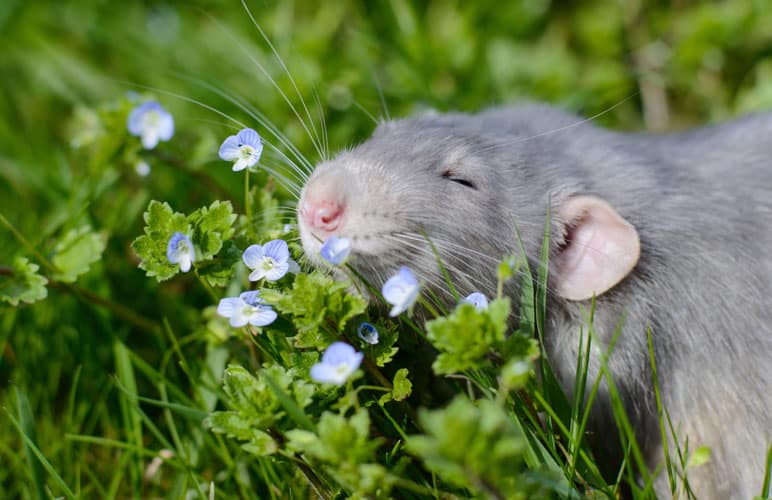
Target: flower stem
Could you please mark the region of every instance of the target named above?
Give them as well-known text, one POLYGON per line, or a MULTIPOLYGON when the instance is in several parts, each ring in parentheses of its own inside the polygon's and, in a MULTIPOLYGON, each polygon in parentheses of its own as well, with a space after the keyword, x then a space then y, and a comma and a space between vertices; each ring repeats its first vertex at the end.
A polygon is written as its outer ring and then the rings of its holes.
POLYGON ((250 201, 250 194, 249 171, 248 167, 245 171, 244 203, 245 207, 246 227, 246 234, 248 239, 251 240, 253 239, 252 222, 252 207, 250 201))
POLYGON ((0 213, 0 223, 7 228, 25 249, 33 255, 34 255, 38 262, 50 272, 56 274, 60 272, 54 265, 35 248, 10 222, 0 213))
POLYGON ((199 281, 208 293, 214 302, 218 302, 219 298, 208 282, 201 277, 197 269, 194 268, 195 275, 199 281))
POLYGON ((102 296, 98 295, 90 290, 73 285, 56 281, 49 281, 49 286, 69 291, 78 297, 96 305, 104 307, 109 310, 117 316, 127 321, 137 327, 151 333, 158 333, 160 325, 145 317, 136 313, 131 309, 102 296))

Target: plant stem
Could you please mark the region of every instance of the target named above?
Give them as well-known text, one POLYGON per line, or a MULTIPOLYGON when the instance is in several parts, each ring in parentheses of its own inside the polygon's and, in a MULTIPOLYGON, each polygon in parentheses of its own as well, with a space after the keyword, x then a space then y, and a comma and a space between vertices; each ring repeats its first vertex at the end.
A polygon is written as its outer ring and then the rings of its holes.
POLYGON ((249 169, 247 168, 245 171, 245 185, 244 200, 246 223, 246 234, 248 239, 251 240, 253 239, 252 210, 250 199, 249 169))
POLYGON ((50 272, 55 274, 60 272, 50 261, 39 252, 0 212, 0 223, 7 228, 25 249, 33 255, 40 263, 44 267, 50 272))
POLYGON ((151 333, 158 333, 160 326, 153 321, 116 302, 101 296, 91 291, 77 286, 55 281, 49 281, 49 286, 70 292, 92 303, 106 308, 112 312, 117 316, 127 321, 137 327, 151 333))
POLYGON ((197 278, 207 292, 214 302, 218 302, 219 298, 208 282, 201 277, 197 269, 193 269, 197 278))

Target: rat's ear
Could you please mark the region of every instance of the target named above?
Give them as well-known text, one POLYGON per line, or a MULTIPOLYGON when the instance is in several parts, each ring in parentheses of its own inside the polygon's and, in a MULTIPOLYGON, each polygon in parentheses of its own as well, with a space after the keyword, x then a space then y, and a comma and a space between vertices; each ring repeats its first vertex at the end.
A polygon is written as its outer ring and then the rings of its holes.
POLYGON ((552 262, 555 271, 553 285, 558 295, 565 299, 575 301, 585 300, 604 293, 613 287, 630 273, 638 261, 640 254, 640 241, 636 229, 616 212, 613 207, 603 200, 592 196, 577 196, 566 201, 560 209, 559 214, 565 226, 565 242, 552 262))

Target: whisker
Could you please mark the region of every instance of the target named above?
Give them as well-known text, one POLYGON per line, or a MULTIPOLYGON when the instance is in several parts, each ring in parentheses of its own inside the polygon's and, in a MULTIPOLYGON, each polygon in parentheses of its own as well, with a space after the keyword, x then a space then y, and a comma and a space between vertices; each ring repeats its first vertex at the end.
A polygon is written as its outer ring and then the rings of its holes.
POLYGON ((389 122, 391 119, 390 114, 387 106, 384 93, 379 79, 373 68, 372 73, 373 79, 378 93, 385 119, 389 122))
POLYGON ((319 116, 320 124, 322 132, 322 142, 324 155, 321 159, 325 161, 330 158, 329 139, 327 131, 326 120, 321 100, 319 94, 314 86, 314 93, 315 101, 317 109, 319 116))
MULTIPOLYGON (((288 138, 285 134, 280 131, 267 117, 256 108, 244 100, 237 97, 203 80, 185 75, 180 73, 176 73, 177 77, 199 86, 232 103, 244 112, 272 134, 277 139, 280 144, 286 148, 306 167, 309 173, 313 168, 313 165, 288 138)), ((296 164, 274 146, 270 147, 284 156, 291 166, 297 168, 296 164)))
POLYGON ((369 111, 367 110, 365 106, 361 104, 358 100, 352 98, 352 103, 355 107, 369 118, 376 126, 380 124, 380 120, 376 117, 369 111))
POLYGON ((254 17, 245 0, 241 0, 241 4, 255 27, 272 52, 278 62, 287 76, 301 103, 313 132, 313 137, 308 127, 300 117, 294 107, 284 93, 280 90, 278 86, 259 63, 253 60, 261 70, 273 83, 275 87, 286 100, 308 134, 316 150, 320 157, 324 158, 324 154, 319 146, 319 135, 306 103, 284 61, 279 54, 275 47, 254 17))

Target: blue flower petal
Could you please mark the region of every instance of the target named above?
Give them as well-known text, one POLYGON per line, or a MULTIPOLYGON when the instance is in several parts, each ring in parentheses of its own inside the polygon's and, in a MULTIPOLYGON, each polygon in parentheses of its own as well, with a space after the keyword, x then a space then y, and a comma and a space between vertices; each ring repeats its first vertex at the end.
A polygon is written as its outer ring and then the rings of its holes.
POLYGON ((382 294, 385 300, 393 306, 389 314, 393 317, 409 309, 417 299, 419 294, 420 286, 417 279, 409 268, 403 266, 396 275, 392 276, 382 287, 382 294))
POLYGON ((240 131, 236 136, 239 142, 242 144, 250 146, 256 149, 262 149, 262 142, 260 137, 258 133, 254 130, 250 128, 245 128, 240 131))
POLYGON ((290 267, 288 261, 283 263, 279 263, 272 269, 266 272, 264 276, 268 281, 277 281, 287 274, 290 267))
POLYGON ((174 125, 174 121, 172 115, 164 111, 161 115, 160 120, 158 127, 158 134, 160 139, 164 141, 168 141, 173 136, 175 128, 174 125))
POLYGON ((287 243, 284 240, 279 239, 270 241, 263 246, 264 254, 272 258, 278 263, 286 263, 289 258, 289 252, 287 243))
POLYGON ((474 292, 469 295, 460 301, 472 304, 477 310, 483 310, 487 309, 488 305, 488 301, 487 297, 483 294, 479 292, 474 292))
POLYGON ((242 292, 239 296, 239 298, 249 305, 256 306, 265 302, 260 296, 260 290, 254 290, 250 291, 242 292))
POLYGON ((378 344, 379 340, 379 334, 375 326, 371 324, 366 322, 362 322, 359 326, 357 330, 358 337, 365 342, 369 344, 374 345, 378 344))
POLYGON ((323 354, 322 361, 325 364, 336 365, 342 363, 349 362, 356 353, 355 349, 350 344, 338 341, 330 345, 323 354))
POLYGON ((174 133, 174 121, 172 115, 165 110, 161 105, 153 101, 148 101, 134 108, 130 113, 127 119, 127 128, 132 135, 141 137, 142 144, 145 149, 153 149, 160 140, 170 140, 174 133))
POLYGON ((333 366, 321 363, 317 363, 310 368, 310 375, 313 380, 322 383, 332 383, 340 386, 339 377, 334 367, 333 366))
POLYGON ((316 364, 311 368, 310 373, 311 378, 318 382, 329 383, 341 385, 358 369, 363 359, 364 354, 360 352, 356 352, 352 346, 342 342, 335 342, 328 347, 322 357, 322 361, 316 364))
POLYGON ((321 257, 330 263, 337 266, 342 264, 350 254, 351 250, 351 239, 343 237, 330 236, 323 244, 320 250, 321 257))
POLYGON ((236 297, 230 297, 221 299, 217 307, 217 314, 225 318, 230 318, 234 315, 236 310, 244 306, 243 299, 236 297))
POLYGON ((229 136, 222 144, 219 150, 219 157, 226 161, 232 161, 236 160, 241 156, 239 139, 235 136, 229 136))
POLYGON ((249 323, 254 326, 266 326, 274 322, 277 317, 277 313, 269 306, 259 306, 256 311, 249 316, 249 323))
POLYGON ((180 232, 175 232, 170 238, 167 247, 167 260, 174 265, 179 265, 181 271, 185 272, 189 271, 195 258, 195 254, 192 242, 188 236, 180 232))
POLYGON ((254 244, 248 247, 244 252, 242 256, 242 259, 246 266, 251 269, 256 269, 261 264, 264 254, 263 246, 254 244))

